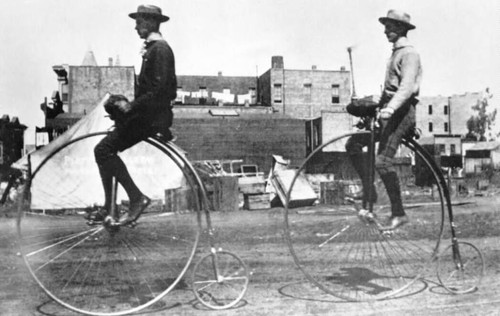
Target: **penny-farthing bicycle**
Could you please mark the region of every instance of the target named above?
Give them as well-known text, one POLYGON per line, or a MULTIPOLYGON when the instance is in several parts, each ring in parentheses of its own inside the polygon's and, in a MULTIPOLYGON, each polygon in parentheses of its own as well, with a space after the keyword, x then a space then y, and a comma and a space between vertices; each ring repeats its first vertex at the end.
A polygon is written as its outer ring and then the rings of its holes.
POLYGON ((213 238, 210 216, 211 205, 202 181, 182 151, 172 143, 151 137, 120 154, 137 184, 153 202, 145 211, 134 228, 116 225, 117 219, 127 208, 126 194, 115 185, 113 205, 110 218, 101 225, 88 226, 82 215, 84 208, 103 201, 102 188, 93 156, 93 148, 108 132, 99 132, 78 137, 58 147, 28 173, 24 199, 20 199, 17 226, 21 252, 30 272, 42 289, 59 304, 74 311, 90 315, 121 315, 136 312, 147 307, 156 308, 155 303, 166 304, 170 300, 177 303, 182 291, 191 288, 199 302, 212 309, 222 309, 235 306, 245 294, 249 280, 247 268, 240 258, 233 253, 216 248, 213 238), (203 217, 206 221, 210 253, 203 256, 195 266, 190 268, 191 263, 196 256, 202 255, 197 247, 201 234, 203 217), (166 189, 175 192, 174 198, 166 198, 166 189), (185 274, 191 269, 192 275, 185 274))
MULTIPOLYGON (((288 191, 285 212, 285 237, 296 265, 315 286, 332 295, 350 301, 365 301, 385 299, 400 294, 437 267, 437 276, 443 287, 453 293, 466 293, 476 290, 483 276, 484 264, 481 252, 471 243, 458 241, 449 191, 441 170, 437 166, 432 157, 415 140, 415 133, 406 137, 398 151, 398 174, 405 210, 410 219, 409 223, 392 231, 382 229, 379 221, 390 215, 390 206, 384 186, 374 171, 375 142, 372 136, 372 144, 366 153, 368 168, 373 190, 368 196, 378 193, 377 204, 369 203, 369 210, 377 215, 377 221, 363 221, 357 216, 362 193, 361 180, 350 163, 345 150, 345 144, 348 138, 357 133, 351 133, 333 139, 314 150, 297 170, 288 191), (299 177, 305 177, 310 173, 323 173, 318 168, 327 159, 329 163, 328 169, 333 171, 334 181, 320 190, 323 194, 318 203, 305 209, 293 208, 293 196, 300 196, 299 177), (446 216, 450 222, 451 245, 445 247, 441 246, 446 216), (326 150, 330 150, 325 160, 326 150)), ((374 130, 375 122, 372 118, 370 131, 374 130)), ((363 129, 360 133, 373 133, 363 129)))

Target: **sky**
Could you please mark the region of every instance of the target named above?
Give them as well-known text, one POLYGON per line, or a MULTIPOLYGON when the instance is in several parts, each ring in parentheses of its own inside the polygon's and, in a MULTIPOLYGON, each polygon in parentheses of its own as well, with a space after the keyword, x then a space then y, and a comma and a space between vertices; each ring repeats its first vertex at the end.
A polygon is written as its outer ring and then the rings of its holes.
MULTIPOLYGON (((487 86, 495 96, 500 93, 500 0, 240 0, 151 0, 145 3, 159 5, 170 20, 161 26, 162 33, 175 53, 177 75, 216 75, 219 71, 228 76, 248 76, 261 75, 271 67, 271 56, 283 56, 286 69, 309 69, 314 65, 320 70, 338 70, 343 66, 350 70, 347 47, 353 46, 353 73, 358 96, 378 94, 384 78, 385 66, 392 50, 377 19, 386 15, 389 9, 398 9, 409 13, 416 29, 409 32, 409 39, 420 53, 424 71, 421 92, 423 96, 449 95, 483 91, 487 86)), ((99 65, 107 65, 108 58, 119 59, 122 66, 135 66, 135 72, 139 72, 141 59, 139 52, 142 41, 134 29, 134 20, 127 16, 145 1, 127 0, 2 0, 0 4, 0 115, 18 116, 22 124, 28 125, 26 143, 34 142, 34 126, 44 126, 40 103, 57 88, 57 80, 51 66, 63 64, 80 65, 87 51, 92 50, 99 65)))

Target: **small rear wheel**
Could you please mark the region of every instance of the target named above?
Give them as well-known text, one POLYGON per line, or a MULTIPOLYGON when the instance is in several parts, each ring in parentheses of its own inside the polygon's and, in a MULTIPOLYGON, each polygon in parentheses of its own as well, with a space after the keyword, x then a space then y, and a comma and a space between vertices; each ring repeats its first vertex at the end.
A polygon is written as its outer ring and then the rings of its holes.
POLYGON ((203 257, 196 265, 193 272, 192 283, 192 288, 197 299, 204 305, 212 309, 218 310, 225 309, 235 306, 244 296, 248 286, 249 280, 249 276, 247 268, 243 261, 236 255, 227 251, 215 251, 203 257))
POLYGON ((479 286, 482 280, 484 273, 484 262, 482 254, 477 247, 470 243, 466 242, 456 242, 445 248, 439 255, 437 263, 437 276, 439 281, 446 290, 454 294, 463 294, 475 291, 479 286))

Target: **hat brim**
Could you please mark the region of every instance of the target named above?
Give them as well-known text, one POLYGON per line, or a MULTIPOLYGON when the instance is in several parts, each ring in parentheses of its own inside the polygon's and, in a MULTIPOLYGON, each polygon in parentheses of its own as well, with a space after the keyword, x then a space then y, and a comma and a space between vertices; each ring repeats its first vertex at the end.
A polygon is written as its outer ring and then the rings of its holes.
POLYGON ((167 16, 151 13, 146 13, 140 12, 142 13, 133 12, 135 13, 130 13, 129 16, 130 18, 135 19, 139 17, 153 18, 160 22, 165 22, 169 20, 170 18, 167 16))
POLYGON ((417 27, 409 23, 394 19, 386 17, 381 17, 380 19, 379 17, 379 22, 385 25, 387 21, 392 21, 398 23, 407 27, 407 29, 411 30, 416 28, 417 27))

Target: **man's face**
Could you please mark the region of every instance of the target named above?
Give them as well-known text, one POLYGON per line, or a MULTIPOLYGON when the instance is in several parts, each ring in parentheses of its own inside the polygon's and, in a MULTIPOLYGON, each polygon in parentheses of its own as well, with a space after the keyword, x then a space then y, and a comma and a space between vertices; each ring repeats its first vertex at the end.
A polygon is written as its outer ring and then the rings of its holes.
POLYGON ((396 22, 390 20, 385 22, 385 30, 384 32, 389 42, 394 43, 402 36, 406 33, 406 28, 402 25, 396 22))
POLYGON ((158 22, 153 19, 149 19, 141 17, 137 17, 136 20, 136 24, 135 28, 140 38, 145 39, 149 36, 149 34, 157 30, 157 26, 158 22))

